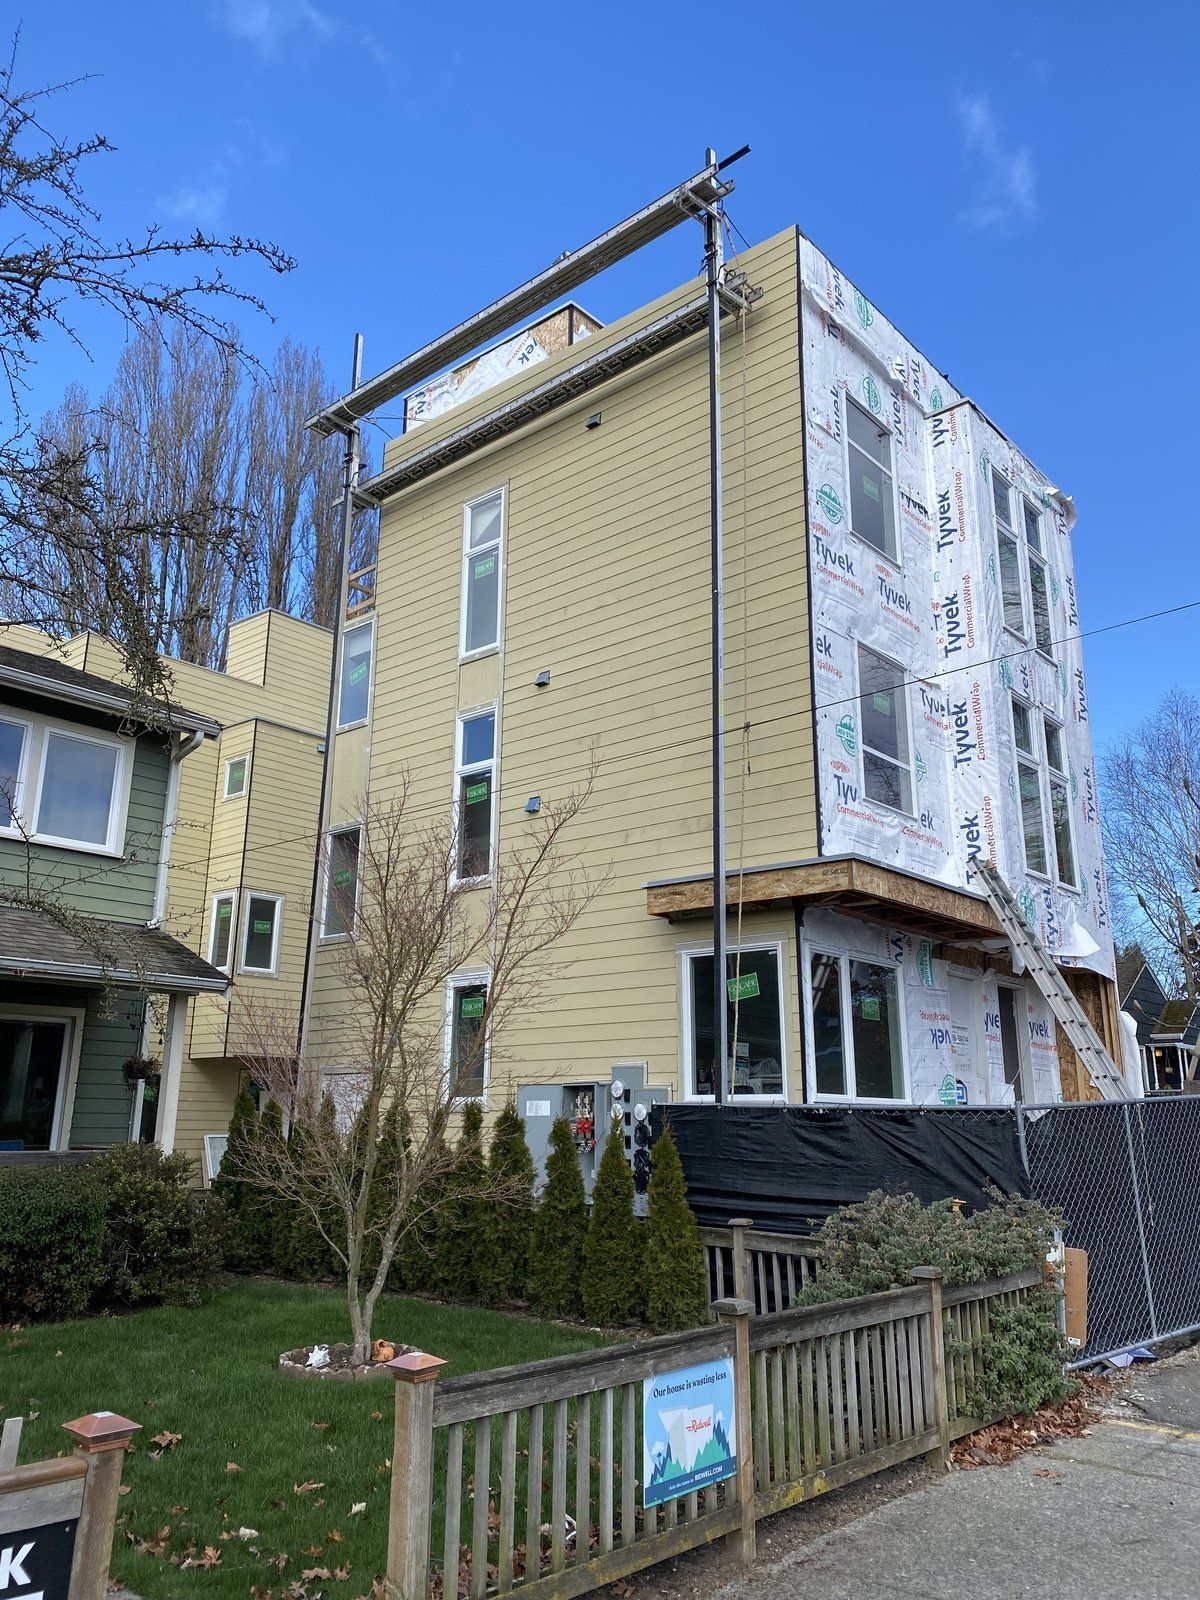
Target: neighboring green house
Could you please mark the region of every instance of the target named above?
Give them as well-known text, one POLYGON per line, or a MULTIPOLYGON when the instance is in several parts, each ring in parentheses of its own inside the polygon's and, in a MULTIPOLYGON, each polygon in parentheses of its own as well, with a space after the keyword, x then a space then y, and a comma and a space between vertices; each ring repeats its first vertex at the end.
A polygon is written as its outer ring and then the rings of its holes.
POLYGON ((0 1163, 46 1160, 56 1154, 93 1149, 141 1137, 172 1147, 190 997, 225 991, 229 978, 160 928, 166 900, 166 874, 179 788, 179 763, 220 729, 211 719, 174 707, 148 707, 127 688, 42 655, 0 645, 0 1163), (142 1066, 154 1022, 162 1024, 165 1040, 159 1072, 142 1066))

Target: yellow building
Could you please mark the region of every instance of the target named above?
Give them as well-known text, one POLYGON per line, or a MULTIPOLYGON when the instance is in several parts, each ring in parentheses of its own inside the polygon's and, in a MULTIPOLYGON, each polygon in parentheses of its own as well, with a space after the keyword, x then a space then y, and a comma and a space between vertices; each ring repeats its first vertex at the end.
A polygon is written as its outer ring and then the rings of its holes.
MULTIPOLYGON (((309 926, 332 645, 331 632, 276 611, 265 611, 237 622, 230 630, 224 671, 169 660, 172 698, 220 724, 219 738, 206 740, 175 768, 176 793, 169 798, 168 861, 155 912, 161 927, 234 979, 225 995, 199 994, 192 1003, 176 1104, 158 1108, 142 1085, 130 1099, 129 1132, 188 1154, 208 1182, 220 1160, 247 1043, 247 1006, 279 1018, 282 1029, 297 1029, 309 926)), ((32 629, 9 629, 12 642, 54 654, 70 665, 113 680, 124 676, 120 654, 111 641, 91 633, 54 646, 32 629)))

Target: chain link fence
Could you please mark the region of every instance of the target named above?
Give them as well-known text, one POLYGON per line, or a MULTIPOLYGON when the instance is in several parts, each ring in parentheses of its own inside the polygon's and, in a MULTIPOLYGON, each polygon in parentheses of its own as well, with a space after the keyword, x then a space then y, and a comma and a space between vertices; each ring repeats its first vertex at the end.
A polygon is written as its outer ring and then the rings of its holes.
POLYGON ((1064 1242, 1088 1253, 1088 1340, 1077 1359, 1086 1362, 1148 1341, 1200 1328, 1200 1095, 1115 1103, 1099 1102, 1017 1107, 1018 1133, 1034 1196, 1064 1213, 1064 1242))

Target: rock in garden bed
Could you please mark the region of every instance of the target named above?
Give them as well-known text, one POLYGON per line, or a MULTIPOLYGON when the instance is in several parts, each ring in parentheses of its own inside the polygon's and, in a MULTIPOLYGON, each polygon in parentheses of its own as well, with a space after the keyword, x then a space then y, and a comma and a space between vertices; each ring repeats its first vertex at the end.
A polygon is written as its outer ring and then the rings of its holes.
POLYGON ((347 1343, 306 1346, 282 1353, 279 1359, 279 1370, 288 1377, 354 1380, 388 1375, 387 1362, 394 1357, 408 1353, 413 1347, 376 1339, 373 1349, 373 1358, 369 1363, 356 1365, 351 1362, 352 1347, 347 1343))

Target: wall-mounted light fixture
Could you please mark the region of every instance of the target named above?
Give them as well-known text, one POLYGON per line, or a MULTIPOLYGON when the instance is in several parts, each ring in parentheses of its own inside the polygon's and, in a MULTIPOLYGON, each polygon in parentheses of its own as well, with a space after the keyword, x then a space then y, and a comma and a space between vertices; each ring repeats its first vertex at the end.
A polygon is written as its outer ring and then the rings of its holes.
POLYGON ((602 417, 602 412, 596 412, 589 415, 586 421, 586 429, 593 430, 597 428, 601 425, 602 417))
POLYGON ((549 669, 542 669, 538 673, 535 679, 535 687, 542 688, 549 686, 551 681, 551 674, 549 669))
POLYGON ((541 801, 539 795, 534 795, 529 797, 525 805, 524 809, 527 814, 536 814, 540 809, 541 801))

